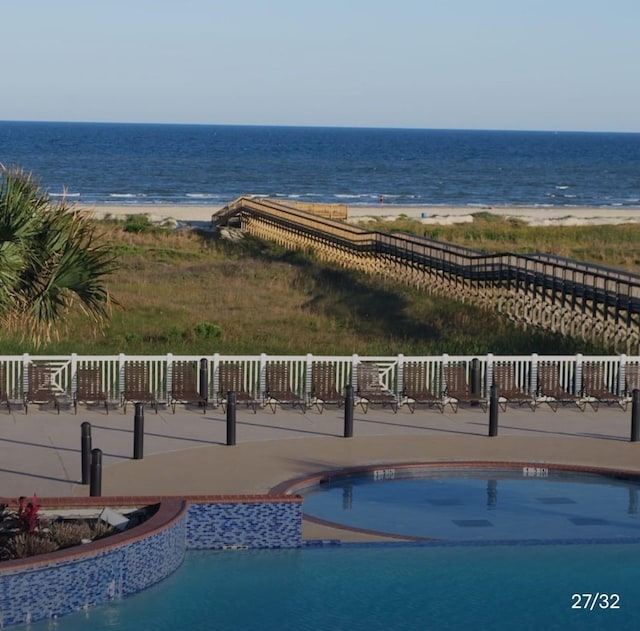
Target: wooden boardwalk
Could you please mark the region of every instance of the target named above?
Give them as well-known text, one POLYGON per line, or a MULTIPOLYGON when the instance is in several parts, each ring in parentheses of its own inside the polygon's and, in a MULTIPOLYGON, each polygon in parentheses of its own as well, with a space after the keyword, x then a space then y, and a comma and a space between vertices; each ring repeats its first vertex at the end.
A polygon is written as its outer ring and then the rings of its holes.
POLYGON ((507 253, 489 255, 467 248, 412 235, 371 231, 312 212, 308 204, 304 209, 268 199, 241 197, 222 209, 211 218, 215 226, 234 220, 250 233, 261 238, 274 241, 287 248, 312 250, 320 260, 413 285, 434 294, 455 297, 501 313, 515 322, 611 346, 618 352, 637 354, 640 342, 640 276, 622 271, 546 254, 526 255, 507 253))

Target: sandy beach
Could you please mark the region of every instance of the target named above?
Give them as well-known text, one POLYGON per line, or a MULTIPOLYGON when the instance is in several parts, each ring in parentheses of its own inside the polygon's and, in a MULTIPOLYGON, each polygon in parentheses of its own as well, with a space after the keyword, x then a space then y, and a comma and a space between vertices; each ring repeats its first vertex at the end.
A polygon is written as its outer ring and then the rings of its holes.
MULTIPOLYGON (((370 206, 349 206, 348 211, 349 221, 362 221, 379 218, 391 221, 402 215, 419 220, 425 224, 443 225, 473 222, 473 213, 486 212, 503 217, 518 219, 537 226, 612 225, 630 223, 640 223, 640 208, 564 207, 533 207, 437 206, 399 206, 382 204, 370 206)), ((123 217, 133 214, 147 214, 153 222, 171 219, 184 223, 209 223, 213 214, 220 209, 220 206, 188 205, 101 205, 82 207, 97 218, 114 217, 123 217)))

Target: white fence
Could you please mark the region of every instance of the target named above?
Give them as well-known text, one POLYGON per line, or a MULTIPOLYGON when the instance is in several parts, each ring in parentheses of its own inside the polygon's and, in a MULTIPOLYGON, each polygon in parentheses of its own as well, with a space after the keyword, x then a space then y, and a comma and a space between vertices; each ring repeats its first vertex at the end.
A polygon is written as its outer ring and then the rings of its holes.
POLYGON ((628 367, 640 365, 640 356, 617 355, 613 356, 540 356, 535 354, 528 356, 450 356, 445 354, 440 356, 323 356, 317 355, 289 356, 259 355, 247 356, 233 355, 191 356, 169 354, 162 356, 119 355, 93 356, 68 355, 46 356, 24 354, 12 356, 0 356, 0 373, 4 378, 4 383, 0 382, 0 392, 4 391, 11 402, 24 402, 28 389, 28 364, 46 365, 50 368, 51 386, 57 395, 72 399, 76 391, 77 372, 79 367, 99 368, 102 389, 111 403, 123 403, 125 367, 129 361, 145 365, 148 378, 148 388, 158 402, 168 404, 172 397, 172 373, 175 362, 192 362, 200 393, 216 406, 226 394, 220 391, 219 368, 225 361, 242 364, 245 390, 264 402, 267 388, 266 377, 270 362, 283 362, 288 365, 291 391, 310 402, 312 398, 312 366, 314 362, 331 363, 335 368, 336 389, 341 390, 349 383, 357 390, 356 367, 360 362, 378 365, 381 385, 401 399, 403 390, 403 366, 408 362, 424 363, 426 386, 437 392, 444 392, 445 386, 442 367, 453 364, 466 366, 470 384, 481 398, 487 398, 492 381, 494 362, 511 363, 518 385, 535 396, 537 389, 537 367, 539 362, 552 362, 558 366, 561 384, 566 391, 578 395, 582 393, 582 365, 586 362, 601 364, 604 368, 605 387, 616 397, 630 397, 631 393, 626 378, 628 367))

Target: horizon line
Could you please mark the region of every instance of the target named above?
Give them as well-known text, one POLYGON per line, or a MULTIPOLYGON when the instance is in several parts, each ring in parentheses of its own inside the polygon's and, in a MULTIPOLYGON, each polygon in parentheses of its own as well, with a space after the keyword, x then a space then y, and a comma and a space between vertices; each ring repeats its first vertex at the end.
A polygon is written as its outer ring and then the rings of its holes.
POLYGON ((423 131, 450 131, 495 132, 560 133, 629 134, 640 134, 640 131, 621 130, 565 129, 539 128, 461 127, 437 127, 352 125, 346 124, 341 125, 313 124, 251 123, 218 123, 184 122, 128 121, 64 120, 26 119, 0 119, 0 124, 7 123, 41 124, 96 125, 131 125, 201 127, 235 127, 313 129, 351 129, 374 130, 423 131))

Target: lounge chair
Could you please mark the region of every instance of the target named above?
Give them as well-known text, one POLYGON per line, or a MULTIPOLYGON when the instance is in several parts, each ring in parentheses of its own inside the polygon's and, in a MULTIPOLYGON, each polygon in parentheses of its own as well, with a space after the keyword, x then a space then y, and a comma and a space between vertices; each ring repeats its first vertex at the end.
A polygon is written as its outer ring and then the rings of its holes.
POLYGON ((356 405, 360 405, 364 413, 366 414, 370 405, 380 404, 383 408, 388 405, 396 413, 398 409, 398 400, 394 393, 384 387, 380 380, 380 374, 379 367, 375 364, 368 364, 362 363, 357 365, 357 378, 356 405))
POLYGON ((0 365, 0 401, 6 404, 9 414, 11 411, 11 406, 8 392, 6 376, 6 364, 2 363, 0 365))
POLYGON ((303 413, 306 413, 306 405, 304 399, 291 390, 289 366, 286 362, 272 362, 267 364, 266 369, 266 389, 265 398, 266 402, 270 407, 274 414, 278 405, 291 405, 293 409, 297 406, 301 409, 303 413))
POLYGON ((345 404, 345 396, 338 391, 336 385, 336 371, 334 363, 324 362, 312 362, 311 390, 311 405, 315 405, 321 414, 325 406, 334 404, 340 407, 345 404))
POLYGON ((226 411, 228 392, 233 391, 236 396, 236 403, 244 403, 248 408, 251 407, 256 414, 257 409, 260 404, 260 400, 247 390, 245 384, 244 367, 241 362, 225 362, 220 364, 218 369, 219 381, 218 402, 222 405, 223 411, 226 411))
POLYGON ((206 413, 208 400, 207 396, 203 396, 198 389, 198 365, 194 362, 182 361, 172 362, 172 382, 170 396, 170 402, 173 413, 175 413, 177 403, 194 403, 203 408, 203 413, 206 413))
POLYGON ((128 401, 136 403, 147 403, 151 404, 157 415, 158 409, 158 404, 154 393, 151 391, 148 370, 148 366, 146 362, 129 361, 124 364, 124 389, 122 397, 123 409, 125 414, 128 401))
POLYGON ((472 392, 467 379, 467 366, 464 364, 450 364, 443 367, 446 402, 450 404, 456 414, 460 403, 479 404, 482 410, 486 412, 488 405, 487 400, 478 393, 472 392))
POLYGON ((76 372, 76 388, 73 394, 73 399, 74 413, 77 414, 77 407, 79 402, 90 403, 103 403, 106 413, 109 414, 108 403, 108 395, 103 391, 102 378, 102 374, 100 368, 96 367, 78 366, 76 372))
POLYGON ((538 362, 537 387, 536 403, 540 402, 544 402, 548 404, 555 413, 560 405, 576 404, 580 411, 584 411, 586 407, 586 401, 580 396, 566 390, 561 383, 560 378, 560 373, 558 364, 553 362, 538 362))
POLYGON ((517 376, 514 364, 509 362, 498 362, 493 365, 493 383, 498 389, 498 404, 503 411, 506 411, 509 403, 517 403, 518 406, 527 405, 535 412, 536 408, 536 400, 530 389, 523 386, 518 383, 517 376))
POLYGON ((445 405, 445 400, 443 394, 435 394, 429 386, 428 381, 429 377, 426 364, 421 362, 406 362, 403 367, 403 387, 402 394, 403 402, 406 402, 411 413, 414 413, 416 405, 420 404, 424 404, 430 407, 437 407, 443 414, 445 405))
POLYGON ((55 366, 48 364, 40 364, 30 363, 28 366, 28 385, 27 390, 24 395, 24 403, 25 413, 28 413, 28 403, 53 403, 58 414, 60 413, 60 405, 58 399, 59 396, 65 394, 55 383, 56 370, 55 366))
POLYGON ((582 391, 585 402, 589 404, 595 412, 601 403, 606 403, 607 405, 616 404, 626 411, 627 405, 626 399, 619 397, 610 390, 606 384, 606 376, 605 365, 599 362, 584 362, 582 366, 582 391))

